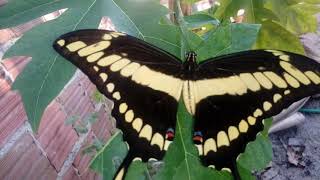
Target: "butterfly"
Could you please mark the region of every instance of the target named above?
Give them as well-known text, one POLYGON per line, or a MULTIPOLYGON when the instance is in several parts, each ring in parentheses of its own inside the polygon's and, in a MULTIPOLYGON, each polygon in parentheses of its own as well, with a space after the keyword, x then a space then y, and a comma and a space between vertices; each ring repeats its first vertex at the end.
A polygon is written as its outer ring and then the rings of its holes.
POLYGON ((151 159, 162 160, 175 136, 176 117, 179 100, 183 100, 187 110, 194 117, 193 141, 198 150, 201 162, 205 166, 213 167, 219 170, 230 170, 236 180, 240 178, 236 165, 237 158, 244 150, 248 142, 253 141, 258 133, 263 129, 263 119, 270 117, 277 114, 294 102, 308 96, 319 93, 320 89, 320 65, 315 61, 307 57, 293 53, 275 50, 252 50, 215 57, 197 64, 197 54, 193 52, 188 52, 184 62, 171 54, 139 39, 123 33, 104 30, 90 29, 71 32, 63 35, 54 42, 53 47, 58 53, 85 73, 96 86, 99 91, 115 103, 111 114, 116 120, 117 127, 123 131, 124 140, 128 145, 128 153, 113 179, 124 179, 128 168, 132 161, 137 160, 147 161, 151 159))

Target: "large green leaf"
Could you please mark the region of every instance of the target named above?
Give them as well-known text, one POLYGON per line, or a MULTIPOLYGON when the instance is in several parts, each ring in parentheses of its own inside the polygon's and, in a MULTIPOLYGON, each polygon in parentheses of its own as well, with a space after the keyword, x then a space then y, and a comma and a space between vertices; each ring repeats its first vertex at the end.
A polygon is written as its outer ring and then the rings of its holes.
POLYGON ((261 0, 254 1, 250 0, 220 0, 221 5, 214 15, 221 19, 227 19, 232 16, 235 17, 239 9, 245 9, 245 16, 244 21, 251 23, 261 23, 262 25, 255 48, 260 49, 278 49, 304 54, 303 48, 296 34, 298 34, 315 31, 316 27, 316 19, 314 15, 316 12, 320 12, 319 6, 317 6, 320 2, 319 0, 288 0, 284 1, 274 0, 269 0, 265 1, 261 0))
POLYGON ((201 36, 204 35, 212 29, 216 27, 220 24, 219 20, 207 14, 203 13, 197 13, 199 14, 194 14, 189 16, 185 16, 184 19, 186 23, 187 28, 192 31, 201 36))
POLYGON ((200 48, 196 50, 198 56, 198 60, 201 61, 213 57, 225 54, 242 51, 251 49, 256 40, 260 27, 260 25, 248 24, 229 24, 225 26, 220 26, 216 29, 212 30, 212 31, 208 38, 200 48))
POLYGON ((177 124, 176 129, 175 138, 172 144, 169 148, 164 160, 165 165, 163 169, 156 175, 155 179, 161 179, 165 180, 170 179, 184 179, 189 180, 206 179, 210 179, 223 180, 232 179, 228 172, 218 171, 204 167, 199 161, 198 153, 192 141, 192 130, 193 120, 192 116, 188 114, 185 108, 185 106, 182 101, 179 106, 177 117, 177 124))
POLYGON ((272 21, 266 21, 262 23, 262 27, 259 33, 258 39, 255 46, 255 49, 276 49, 288 51, 297 53, 302 54, 304 54, 304 50, 302 45, 299 40, 299 38, 285 29, 280 25, 272 21))
POLYGON ((9 2, 4 6, 0 8, 0 29, 15 26, 21 24, 39 17, 40 16, 45 15, 56 10, 62 9, 63 7, 59 1, 53 0, 9 0, 9 2))
POLYGON ((251 23, 256 23, 260 22, 265 19, 276 19, 277 17, 269 10, 265 8, 264 7, 264 1, 262 0, 221 0, 223 1, 218 1, 222 4, 221 5, 215 13, 215 16, 219 18, 219 19, 223 19, 227 20, 231 17, 235 17, 237 16, 237 12, 241 9, 245 10, 244 18, 244 22, 251 23))
POLYGON ((244 153, 239 156, 239 160, 237 163, 238 168, 241 173, 240 175, 243 179, 247 180, 251 179, 255 179, 251 172, 255 171, 259 171, 265 168, 267 164, 271 161, 273 154, 270 141, 268 138, 268 131, 272 124, 272 119, 270 118, 271 119, 266 119, 264 122, 264 130, 260 133, 257 134, 256 139, 255 141, 248 143, 244 153))
MULTIPOLYGON (((22 96, 28 116, 34 130, 36 130, 39 124, 40 119, 44 110, 51 101, 62 89, 74 72, 75 68, 54 52, 51 46, 53 41, 60 35, 77 29, 92 28, 97 28, 100 21, 103 16, 109 16, 119 30, 140 38, 170 52, 178 57, 181 57, 180 48, 180 35, 177 27, 170 25, 160 25, 158 22, 161 17, 167 15, 167 9, 157 2, 149 0, 141 0, 137 1, 125 0, 112 1, 112 0, 64 0, 60 1, 56 1, 55 7, 64 8, 69 8, 66 12, 56 20, 43 24, 26 33, 5 55, 5 57, 18 55, 31 56, 32 60, 17 79, 14 84, 14 88, 19 90, 22 96), (145 12, 145 8, 150 9, 145 12)), ((44 9, 48 8, 53 4, 44 4, 40 7, 44 9)), ((27 12, 33 16, 40 14, 31 10, 27 12)), ((30 8, 27 5, 26 9, 30 8)))

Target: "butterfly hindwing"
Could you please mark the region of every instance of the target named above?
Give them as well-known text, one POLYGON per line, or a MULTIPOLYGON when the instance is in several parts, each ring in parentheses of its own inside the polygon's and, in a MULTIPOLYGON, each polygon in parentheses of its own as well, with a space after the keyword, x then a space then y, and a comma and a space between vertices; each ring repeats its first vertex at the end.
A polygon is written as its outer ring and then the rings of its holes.
POLYGON ((123 131, 124 139, 129 144, 129 152, 122 165, 119 169, 117 178, 124 176, 129 165, 134 158, 138 158, 145 162, 151 158, 162 159, 164 154, 172 140, 172 136, 168 137, 168 132, 172 134, 175 127, 178 102, 182 86, 181 80, 176 77, 181 67, 181 63, 174 57, 138 39, 121 33, 102 30, 79 30, 63 35, 55 42, 54 47, 60 54, 84 72, 97 87, 99 91, 114 102, 114 106, 112 112, 112 116, 116 119, 117 127, 123 131))
POLYGON ((277 114, 294 102, 320 91, 320 68, 318 63, 304 56, 286 52, 271 50, 256 50, 232 54, 212 59, 199 64, 195 82, 193 81, 195 105, 195 122, 194 129, 195 135, 194 140, 198 148, 201 159, 204 165, 208 166, 213 165, 216 169, 228 168, 232 170, 235 176, 237 176, 235 164, 239 154, 243 152, 248 142, 253 141, 256 137, 257 133, 263 129, 263 125, 262 120, 273 116, 277 114), (202 138, 196 137, 200 135, 202 138))

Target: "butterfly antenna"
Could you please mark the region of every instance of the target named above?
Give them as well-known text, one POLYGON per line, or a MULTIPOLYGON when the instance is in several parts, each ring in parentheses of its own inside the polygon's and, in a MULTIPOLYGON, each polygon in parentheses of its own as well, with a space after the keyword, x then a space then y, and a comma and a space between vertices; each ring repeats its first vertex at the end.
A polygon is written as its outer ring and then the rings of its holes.
POLYGON ((241 180, 241 178, 237 167, 236 160, 233 160, 232 163, 232 169, 231 169, 233 177, 234 177, 234 180, 241 180))
POLYGON ((129 167, 133 159, 133 156, 131 152, 129 151, 127 155, 121 164, 114 176, 113 180, 124 180, 127 173, 129 167))

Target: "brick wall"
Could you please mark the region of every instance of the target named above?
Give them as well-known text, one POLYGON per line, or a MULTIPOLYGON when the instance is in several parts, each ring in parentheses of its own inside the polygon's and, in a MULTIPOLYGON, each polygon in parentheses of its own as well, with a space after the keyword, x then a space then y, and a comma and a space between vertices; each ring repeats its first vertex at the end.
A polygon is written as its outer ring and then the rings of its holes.
POLYGON ((72 80, 57 97, 49 105, 45 111, 42 118, 38 133, 32 132, 26 116, 19 92, 10 90, 12 82, 30 60, 29 58, 23 57, 17 57, 4 61, 1 66, 0 91, 0 175, 1 179, 13 179, 17 180, 22 179, 62 179, 66 180, 77 179, 102 179, 99 175, 87 168, 92 157, 87 155, 82 155, 82 149, 92 142, 92 138, 98 138, 103 141, 106 142, 111 135, 111 131, 114 126, 111 122, 109 108, 107 103, 96 103, 91 96, 95 90, 95 86, 90 82, 84 74, 77 72, 72 80), (82 134, 76 132, 72 125, 66 125, 65 121, 72 115, 77 115, 81 119, 94 112, 98 113, 98 120, 93 124, 88 126, 89 132, 82 134))

